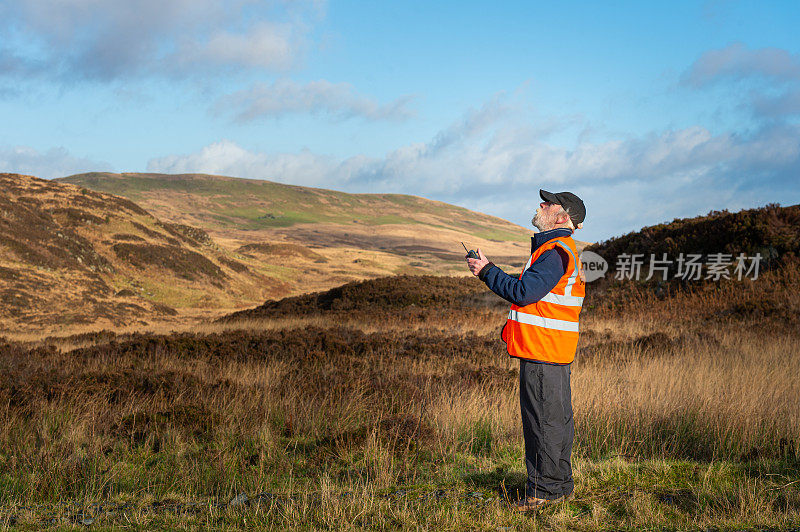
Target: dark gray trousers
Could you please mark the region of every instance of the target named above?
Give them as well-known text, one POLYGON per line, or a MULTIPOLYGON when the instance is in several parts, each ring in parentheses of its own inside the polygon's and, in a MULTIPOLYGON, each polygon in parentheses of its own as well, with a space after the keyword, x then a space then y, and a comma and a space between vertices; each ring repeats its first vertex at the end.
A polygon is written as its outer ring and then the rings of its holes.
POLYGON ((527 473, 526 496, 548 499, 553 499, 571 494, 574 488, 571 464, 571 453, 574 434, 574 425, 571 401, 570 375, 571 371, 570 365, 555 365, 525 361, 520 359, 520 401, 525 447, 525 458, 527 473))

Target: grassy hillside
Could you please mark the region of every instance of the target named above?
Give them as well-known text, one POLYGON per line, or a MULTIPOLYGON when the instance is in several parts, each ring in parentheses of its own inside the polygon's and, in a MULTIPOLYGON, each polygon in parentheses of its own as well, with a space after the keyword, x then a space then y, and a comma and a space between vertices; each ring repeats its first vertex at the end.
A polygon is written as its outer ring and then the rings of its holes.
POLYGON ((100 190, 129 198, 159 213, 156 207, 170 205, 169 209, 180 210, 182 216, 193 217, 204 222, 200 225, 209 229, 230 228, 252 230, 290 227, 303 224, 364 224, 370 226, 397 224, 423 225, 461 231, 479 238, 506 241, 517 241, 521 239, 519 227, 504 220, 451 205, 414 196, 391 194, 352 194, 330 190, 289 185, 267 181, 199 174, 168 175, 164 174, 134 174, 89 173, 69 176, 59 180, 96 190, 100 190))
POLYGON ((390 194, 353 194, 256 180, 198 174, 179 175, 90 173, 70 176, 60 180, 95 190, 121 195, 136 202, 163 220, 200 227, 207 231, 220 245, 233 252, 246 253, 274 266, 277 274, 297 293, 328 289, 346 282, 397 274, 467 274, 463 261, 462 240, 473 249, 479 247, 498 264, 516 268, 523 264, 529 249, 529 231, 504 220, 444 203, 413 196, 390 194))
POLYGON ((186 310, 231 308, 288 293, 288 287, 257 260, 245 255, 236 255, 221 248, 200 228, 161 221, 130 200, 64 183, 60 183, 14 174, 0 174, 0 321, 6 329, 15 329, 89 325, 131 325, 171 319, 186 310))

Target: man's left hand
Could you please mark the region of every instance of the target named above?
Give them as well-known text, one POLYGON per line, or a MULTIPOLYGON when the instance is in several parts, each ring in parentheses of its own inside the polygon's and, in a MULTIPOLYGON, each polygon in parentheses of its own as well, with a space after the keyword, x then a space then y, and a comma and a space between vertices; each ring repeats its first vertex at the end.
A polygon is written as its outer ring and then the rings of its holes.
POLYGON ((484 266, 485 267, 490 261, 484 256, 479 247, 476 251, 479 257, 478 259, 470 258, 466 255, 465 255, 469 268, 473 275, 477 276, 484 266))

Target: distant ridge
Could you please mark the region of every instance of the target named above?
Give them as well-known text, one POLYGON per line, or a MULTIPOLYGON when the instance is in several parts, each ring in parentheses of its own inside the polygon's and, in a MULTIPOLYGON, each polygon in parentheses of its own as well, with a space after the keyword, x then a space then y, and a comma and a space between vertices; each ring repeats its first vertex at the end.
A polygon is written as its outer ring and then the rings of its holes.
POLYGON ((415 196, 395 194, 355 194, 323 189, 282 184, 269 181, 202 174, 182 174, 178 175, 126 173, 119 174, 95 172, 70 176, 57 180, 129 198, 163 220, 203 228, 213 239, 230 252, 248 255, 271 266, 275 274, 291 286, 294 294, 325 290, 347 282, 400 274, 468 275, 463 260, 462 240, 472 248, 480 248, 495 262, 513 269, 523 265, 529 251, 529 230, 498 218, 456 206, 415 196))
POLYGON ((212 229, 234 226, 238 228, 257 229, 290 227, 307 223, 358 223, 376 226, 392 224, 410 224, 439 225, 444 228, 457 229, 474 236, 504 240, 519 240, 522 228, 502 219, 449 204, 416 196, 399 194, 354 194, 325 189, 284 184, 265 180, 203 174, 104 173, 96 172, 55 179, 89 188, 127 197, 147 206, 163 208, 165 201, 155 202, 154 192, 161 194, 175 194, 170 203, 175 207, 169 213, 175 215, 175 208, 184 207, 182 216, 199 217, 207 221, 202 226, 212 229))

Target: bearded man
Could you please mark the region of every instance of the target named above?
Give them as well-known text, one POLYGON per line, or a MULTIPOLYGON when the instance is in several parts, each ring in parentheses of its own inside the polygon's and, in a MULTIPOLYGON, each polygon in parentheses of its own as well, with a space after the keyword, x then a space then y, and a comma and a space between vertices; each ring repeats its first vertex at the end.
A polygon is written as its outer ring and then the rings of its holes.
POLYGON ((540 189, 542 201, 531 222, 539 231, 532 239, 531 256, 519 277, 512 277, 493 264, 477 249, 478 259, 466 257, 471 272, 478 277, 495 293, 512 304, 502 335, 510 356, 520 359, 520 404, 524 439, 527 476, 525 496, 514 504, 514 509, 523 512, 572 497, 574 487, 571 464, 571 454, 574 432, 570 382, 571 364, 574 359, 578 337, 578 319, 585 291, 578 254, 572 235, 585 219, 585 207, 582 200, 570 192, 551 193, 540 189))

